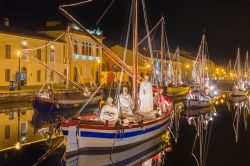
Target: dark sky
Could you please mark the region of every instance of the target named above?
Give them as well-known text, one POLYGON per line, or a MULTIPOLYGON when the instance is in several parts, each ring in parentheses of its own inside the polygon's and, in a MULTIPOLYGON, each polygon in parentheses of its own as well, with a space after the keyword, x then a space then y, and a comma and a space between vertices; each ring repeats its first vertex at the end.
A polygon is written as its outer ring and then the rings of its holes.
MULTIPOLYGON (((171 51, 175 49, 177 45, 182 49, 196 53, 205 27, 209 49, 210 57, 218 63, 227 64, 230 57, 235 59, 237 46, 241 47, 243 59, 246 50, 250 48, 250 3, 237 0, 232 2, 220 0, 215 1, 209 0, 202 0, 198 1, 188 0, 146 0, 150 26, 152 28, 160 18, 163 13, 166 18, 166 28, 171 51)), ((77 0, 0 0, 0 17, 2 21, 4 17, 10 17, 11 26, 32 28, 44 25, 47 19, 60 19, 66 21, 57 8, 59 4, 77 2, 77 0)), ((124 41, 124 28, 126 28, 127 23, 125 18, 128 14, 128 7, 131 0, 116 0, 111 8, 98 27, 104 31, 105 38, 105 43, 111 45, 124 41)), ((102 13, 112 0, 94 0, 94 2, 78 7, 69 10, 85 25, 90 28, 95 28, 95 23, 102 13)), ((141 9, 140 37, 146 34, 141 9)), ((158 48, 157 40, 160 36, 156 35, 154 39, 156 42, 154 48, 158 48)))

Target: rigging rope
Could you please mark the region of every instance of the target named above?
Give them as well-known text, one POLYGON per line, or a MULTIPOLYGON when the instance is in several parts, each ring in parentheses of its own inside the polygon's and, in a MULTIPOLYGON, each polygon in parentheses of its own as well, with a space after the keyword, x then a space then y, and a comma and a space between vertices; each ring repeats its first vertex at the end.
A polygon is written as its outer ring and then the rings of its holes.
POLYGON ((154 32, 155 29, 158 28, 159 24, 162 22, 163 18, 161 18, 154 27, 153 27, 149 33, 147 33, 147 35, 138 43, 138 47, 141 43, 143 43, 144 40, 148 38, 149 35, 153 32, 154 32))
MULTIPOLYGON (((126 40, 125 47, 123 55, 123 62, 127 61, 126 60, 127 50, 129 38, 129 34, 131 27, 132 18, 133 10, 133 0, 132 2, 130 12, 129 18, 128 27, 126 34, 126 40)), ((121 88, 122 84, 122 79, 124 74, 124 70, 123 69, 121 70, 120 81, 118 87, 118 92, 116 98, 117 101, 118 97, 118 96, 120 93, 121 88)))
POLYGON ((31 48, 27 48, 23 50, 29 51, 32 51, 44 48, 48 46, 49 46, 54 43, 58 40, 65 34, 67 30, 65 31, 55 39, 53 41, 49 42, 46 44, 40 47, 31 48))
MULTIPOLYGON (((145 2, 146 1, 142 0, 143 11, 144 17, 145 23, 144 21, 146 28, 146 30, 147 34, 151 33, 150 32, 149 29, 148 20, 146 8, 145 2)), ((154 59, 153 55, 152 46, 152 41, 150 35, 148 35, 147 36, 149 49, 152 61, 154 59)), ((152 80, 155 80, 156 77, 154 65, 154 61, 152 63, 153 73, 153 77, 154 79, 152 80)))
POLYGON ((101 22, 103 18, 111 7, 115 1, 116 0, 112 0, 112 1, 108 7, 106 8, 104 12, 98 20, 97 19, 96 26, 101 22))
POLYGON ((60 5, 59 8, 70 7, 71 7, 83 4, 88 3, 94 1, 92 0, 85 0, 87 1, 82 1, 75 3, 70 4, 60 5))
POLYGON ((79 114, 85 109, 85 108, 88 104, 93 98, 100 89, 104 83, 104 81, 111 73, 110 71, 105 78, 102 78, 104 79, 100 82, 102 82, 99 86, 93 94, 92 92, 92 94, 85 104, 81 107, 81 109, 76 113, 79 114))

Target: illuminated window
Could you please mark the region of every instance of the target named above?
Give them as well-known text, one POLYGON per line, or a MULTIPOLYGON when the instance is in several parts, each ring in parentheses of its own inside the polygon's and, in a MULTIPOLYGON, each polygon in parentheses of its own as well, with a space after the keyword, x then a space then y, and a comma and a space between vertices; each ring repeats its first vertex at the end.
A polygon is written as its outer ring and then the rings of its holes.
POLYGON ((5 128, 5 139, 10 139, 10 125, 6 125, 5 128))
POLYGON ((50 62, 55 62, 55 50, 50 50, 50 62))
POLYGON ((38 60, 41 60, 41 49, 37 49, 37 56, 36 56, 38 60))
POLYGON ((83 55, 82 58, 82 60, 86 60, 87 58, 87 56, 83 55))
POLYGON ((21 135, 26 135, 27 131, 27 124, 25 123, 21 123, 21 135))
POLYGON ((11 57, 11 45, 10 44, 6 44, 5 47, 5 57, 6 59, 10 59, 11 57))
POLYGON ((78 71, 77 67, 74 67, 74 81, 77 82, 78 80, 78 71))
POLYGON ((74 54, 78 54, 78 44, 76 40, 74 43, 74 54))
POLYGON ((41 70, 37 70, 37 82, 40 82, 41 80, 41 70))
POLYGON ((88 58, 89 60, 93 60, 95 58, 93 56, 89 56, 88 58))
POLYGON ((14 120, 15 119, 14 112, 10 112, 9 115, 9 120, 14 120))
POLYGON ((50 72, 50 80, 53 81, 54 81, 54 73, 52 72, 50 72))
POLYGON ((76 54, 75 54, 72 56, 76 59, 79 59, 80 55, 76 54))
POLYGON ((100 49, 98 45, 97 44, 96 52, 96 56, 100 56, 100 49))
POLYGON ((5 69, 5 81, 8 82, 10 81, 10 73, 11 73, 10 69, 5 69))
POLYGON ((64 76, 67 76, 67 69, 64 69, 64 76))
POLYGON ((86 47, 86 55, 89 55, 89 43, 85 43, 86 47))
POLYGON ((82 55, 86 55, 86 43, 84 41, 82 44, 82 55))
POLYGON ((92 45, 93 44, 89 43, 89 48, 88 46, 89 50, 89 54, 87 54, 91 56, 92 54, 92 45))

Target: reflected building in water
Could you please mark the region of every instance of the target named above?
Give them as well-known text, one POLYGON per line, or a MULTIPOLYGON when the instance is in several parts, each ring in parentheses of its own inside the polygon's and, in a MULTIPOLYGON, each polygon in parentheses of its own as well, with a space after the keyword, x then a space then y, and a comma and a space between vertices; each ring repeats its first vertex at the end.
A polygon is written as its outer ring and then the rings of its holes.
POLYGON ((17 144, 15 143, 19 142, 22 144, 32 142, 38 140, 42 138, 40 134, 32 134, 34 133, 34 129, 30 126, 28 122, 32 119, 34 112, 33 110, 25 110, 23 111, 19 111, 3 113, 0 113, 0 125, 2 129, 1 128, 0 137, 0 150, 2 150, 8 148, 12 148, 17 144))
POLYGON ((16 144, 19 142, 21 146, 24 145, 34 143, 41 141, 44 141, 50 138, 54 134, 55 128, 59 129, 56 133, 58 136, 60 133, 60 126, 59 116, 63 115, 58 115, 58 116, 54 115, 39 113, 38 112, 33 110, 34 109, 22 109, 25 108, 29 108, 27 107, 20 108, 20 106, 17 111, 0 112, 0 124, 1 128, 0 137, 0 151, 16 148, 16 144))

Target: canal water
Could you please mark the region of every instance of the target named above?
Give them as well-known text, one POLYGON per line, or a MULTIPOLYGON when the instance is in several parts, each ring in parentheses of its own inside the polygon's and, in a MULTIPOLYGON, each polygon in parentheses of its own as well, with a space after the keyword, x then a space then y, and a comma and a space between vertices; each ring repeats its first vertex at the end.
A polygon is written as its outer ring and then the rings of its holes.
MULTIPOLYGON (((167 166, 179 166, 184 165, 189 166, 193 166, 197 165, 195 160, 191 153, 195 135, 195 128, 187 123, 187 120, 183 118, 180 121, 179 136, 176 144, 172 139, 172 152, 165 152, 169 148, 161 137, 156 138, 137 147, 117 154, 113 154, 85 156, 78 156, 68 161, 63 158, 65 147, 62 143, 64 140, 60 132, 60 120, 62 117, 67 118, 74 116, 77 110, 68 112, 63 114, 43 113, 34 110, 31 103, 19 103, 21 104, 0 105, 0 166, 27 166, 35 164, 40 165, 65 165, 65 163, 76 165, 103 165, 101 164, 112 165, 113 161, 120 160, 117 165, 134 164, 140 164, 143 160, 154 165, 158 159, 167 166), (19 150, 18 141, 22 147, 19 150), (155 156, 162 152, 160 157, 155 156)), ((217 114, 210 126, 212 127, 207 155, 206 166, 234 166, 236 165, 245 166, 250 166, 250 127, 248 122, 249 108, 249 102, 243 100, 244 104, 228 102, 224 102, 216 106, 217 114), (238 142, 235 141, 238 136, 238 142)))

